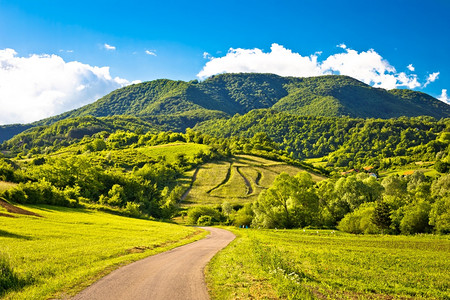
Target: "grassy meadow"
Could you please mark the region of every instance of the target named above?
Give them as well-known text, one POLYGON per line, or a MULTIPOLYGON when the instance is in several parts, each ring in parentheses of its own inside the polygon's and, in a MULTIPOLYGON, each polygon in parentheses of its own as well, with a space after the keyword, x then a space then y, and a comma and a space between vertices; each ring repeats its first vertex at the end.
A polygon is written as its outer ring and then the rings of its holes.
POLYGON ((23 216, 15 214, 11 217, 0 216, 0 257, 9 259, 15 275, 17 285, 16 289, 0 296, 9 299, 31 299, 64 298, 77 292, 114 269, 128 263, 202 238, 207 234, 197 228, 183 227, 166 223, 137 219, 128 218, 95 211, 48 206, 21 206, 42 216, 38 217, 23 216))
MULTIPOLYGON (((192 171, 186 172, 185 176, 191 178, 192 187, 186 197, 182 200, 182 205, 220 205, 222 202, 227 201, 233 204, 242 204, 254 201, 262 191, 270 187, 274 180, 280 173, 285 172, 292 176, 304 170, 297 167, 259 157, 247 155, 236 155, 229 161, 214 162, 205 164, 200 167, 197 172, 192 171)), ((325 178, 311 173, 315 181, 323 180, 325 178)), ((184 185, 187 190, 189 184, 186 182, 184 185)))
POLYGON ((213 299, 412 299, 450 299, 450 240, 448 236, 419 235, 415 236, 388 236, 352 235, 333 231, 317 230, 270 230, 232 229, 239 237, 226 248, 213 258, 207 268, 207 280, 213 299))
MULTIPOLYGON (((90 159, 93 163, 102 164, 109 164, 112 162, 117 166, 127 169, 131 169, 135 165, 143 165, 146 163, 164 158, 167 163, 175 163, 178 155, 183 154, 186 159, 192 159, 197 154, 201 152, 206 153, 210 151, 210 146, 201 144, 179 142, 152 146, 144 146, 130 147, 122 149, 114 149, 90 152, 84 152, 84 155, 90 159)), ((54 153, 49 157, 57 157, 61 158, 70 157, 81 151, 84 151, 83 144, 81 145, 75 145, 66 147, 54 153)), ((29 161, 29 159, 22 159, 21 162, 29 161)))

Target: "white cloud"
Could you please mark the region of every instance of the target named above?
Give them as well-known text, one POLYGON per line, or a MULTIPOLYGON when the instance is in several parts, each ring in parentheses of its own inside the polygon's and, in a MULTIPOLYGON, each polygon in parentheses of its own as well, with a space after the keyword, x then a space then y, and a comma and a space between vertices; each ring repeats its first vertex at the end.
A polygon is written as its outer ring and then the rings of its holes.
POLYGON ((105 42, 104 47, 106 50, 116 50, 116 47, 108 44, 106 43, 105 42))
POLYGON ((442 91, 441 95, 437 98, 441 101, 445 102, 445 103, 450 105, 450 98, 447 93, 447 89, 442 89, 442 91))
POLYGON ((424 87, 438 79, 438 77, 440 73, 441 72, 435 72, 433 73, 428 75, 426 83, 425 82, 424 87))
POLYGON ((204 52, 203 54, 203 58, 206 59, 212 59, 213 58, 208 52, 204 52))
POLYGON ((211 57, 197 76, 202 79, 216 74, 225 73, 255 72, 262 73, 272 73, 284 76, 290 76, 305 77, 329 74, 338 74, 351 76, 375 87, 390 89, 401 87, 416 88, 422 85, 419 83, 417 74, 407 74, 403 72, 398 73, 393 66, 373 49, 366 51, 359 52, 349 48, 344 44, 337 45, 345 52, 331 55, 322 61, 318 61, 319 52, 309 56, 303 56, 277 44, 272 45, 269 53, 257 48, 253 49, 235 49, 231 48, 226 55, 218 58, 211 57))
POLYGON ((409 71, 410 70, 412 72, 416 71, 415 70, 414 66, 411 64, 410 63, 407 67, 409 71))
POLYGON ((156 51, 157 50, 146 50, 145 53, 152 56, 157 56, 156 51))
POLYGON ((212 58, 208 61, 203 69, 197 76, 200 78, 205 78, 215 74, 224 73, 252 72, 269 73, 274 73, 283 76, 312 76, 321 74, 320 69, 317 68, 317 55, 312 55, 309 57, 304 57, 287 49, 277 44, 272 44, 270 53, 265 53, 261 50, 256 48, 254 49, 230 49, 226 55, 218 58, 212 58))
POLYGON ((32 55, 28 57, 21 57, 12 49, 0 50, 0 124, 21 123, 31 122, 76 108, 95 100, 115 89, 130 84, 127 80, 118 77, 112 78, 108 67, 100 67, 92 66, 75 61, 65 62, 59 55, 32 55))

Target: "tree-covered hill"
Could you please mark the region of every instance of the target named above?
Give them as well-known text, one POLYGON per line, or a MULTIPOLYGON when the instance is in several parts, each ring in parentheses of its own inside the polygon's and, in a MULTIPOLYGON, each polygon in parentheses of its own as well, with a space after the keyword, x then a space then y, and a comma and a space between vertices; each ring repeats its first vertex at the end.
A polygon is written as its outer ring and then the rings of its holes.
POLYGON ((91 104, 44 121, 46 123, 65 118, 88 115, 98 116, 127 115, 139 116, 177 114, 200 110, 209 111, 220 111, 229 115, 244 114, 254 109, 265 108, 272 108, 278 111, 283 111, 298 115, 343 116, 370 118, 388 118, 404 116, 414 116, 427 115, 437 118, 450 117, 450 106, 426 94, 407 90, 393 90, 389 91, 372 87, 350 77, 333 75, 305 78, 283 77, 271 74, 224 74, 211 77, 202 82, 194 81, 189 82, 166 80, 157 80, 129 86, 114 91, 91 104))
POLYGON ((264 133, 283 149, 302 159, 327 156, 329 165, 341 167, 361 167, 365 165, 373 165, 385 168, 390 164, 395 164, 398 157, 403 157, 402 164, 407 163, 409 159, 419 161, 441 159, 446 156, 450 148, 450 119, 437 120, 431 117, 422 117, 382 119, 370 119, 343 117, 299 116, 284 112, 278 112, 274 110, 261 109, 252 111, 244 115, 236 115, 229 119, 208 121, 198 125, 193 129, 217 137, 226 138, 237 137, 250 138, 259 133, 264 133))
POLYGON ((16 135, 12 138, 1 145, 1 149, 8 151, 13 151, 29 150, 38 147, 46 147, 54 145, 64 146, 80 140, 85 136, 91 136, 102 132, 111 133, 120 130, 131 131, 143 133, 162 130, 159 126, 136 117, 128 116, 100 117, 84 116, 57 121, 55 124, 38 126, 30 128, 16 135))
POLYGON ((206 120, 230 117, 235 114, 244 114, 254 109, 271 108, 277 111, 298 115, 338 117, 345 116, 357 118, 389 118, 405 116, 410 117, 425 115, 439 119, 450 117, 450 106, 426 94, 409 90, 386 90, 372 87, 350 77, 333 75, 305 78, 283 77, 272 74, 224 74, 211 77, 201 82, 195 80, 188 82, 163 79, 131 85, 112 92, 93 103, 65 113, 24 126, 0 126, 0 141, 10 138, 21 130, 33 126, 48 125, 64 119, 90 115, 97 117, 120 115, 134 116, 157 123, 167 129, 180 131, 206 120))

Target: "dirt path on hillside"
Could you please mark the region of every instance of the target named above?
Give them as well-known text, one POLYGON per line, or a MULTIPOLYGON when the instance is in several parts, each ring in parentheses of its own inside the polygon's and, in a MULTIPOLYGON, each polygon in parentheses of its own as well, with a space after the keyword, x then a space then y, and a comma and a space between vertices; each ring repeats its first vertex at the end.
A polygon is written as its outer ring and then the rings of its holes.
POLYGON ((136 262, 116 270, 92 285, 72 299, 112 299, 150 299, 154 300, 163 299, 193 299, 197 300, 210 299, 204 279, 204 268, 211 258, 220 250, 229 244, 236 237, 232 233, 226 230, 214 228, 204 228, 211 233, 204 239, 136 262))

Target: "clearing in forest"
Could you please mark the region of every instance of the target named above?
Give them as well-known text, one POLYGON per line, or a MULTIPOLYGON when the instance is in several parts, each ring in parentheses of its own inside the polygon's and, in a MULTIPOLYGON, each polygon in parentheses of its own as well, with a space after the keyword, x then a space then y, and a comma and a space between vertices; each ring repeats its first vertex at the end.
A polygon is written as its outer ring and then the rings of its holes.
MULTIPOLYGON (((247 155, 238 155, 227 161, 213 162, 202 165, 196 170, 185 174, 192 179, 189 187, 185 184, 187 191, 183 196, 182 200, 182 204, 187 206, 200 204, 205 205, 215 205, 227 201, 233 204, 240 204, 254 201, 262 191, 270 187, 274 180, 280 173, 285 172, 292 176, 304 170, 298 167, 292 166, 282 162, 274 161, 259 157, 247 155)), ((311 174, 316 182, 325 179, 315 174, 311 174)))

